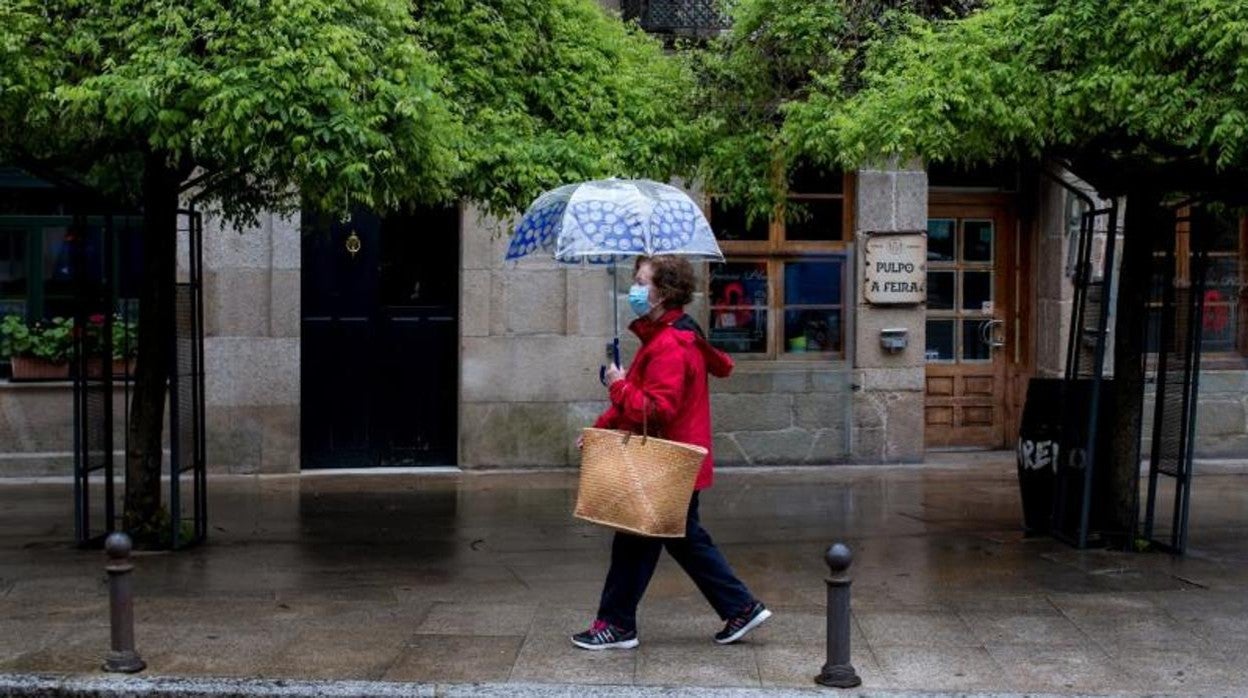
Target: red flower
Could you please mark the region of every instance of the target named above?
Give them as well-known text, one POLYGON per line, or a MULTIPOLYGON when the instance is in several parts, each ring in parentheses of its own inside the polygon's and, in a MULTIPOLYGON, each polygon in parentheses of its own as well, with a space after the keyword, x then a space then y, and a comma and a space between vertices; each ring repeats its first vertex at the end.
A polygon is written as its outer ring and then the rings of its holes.
POLYGON ((105 316, 102 314, 97 313, 92 315, 88 317, 90 324, 100 325, 104 324, 105 316))

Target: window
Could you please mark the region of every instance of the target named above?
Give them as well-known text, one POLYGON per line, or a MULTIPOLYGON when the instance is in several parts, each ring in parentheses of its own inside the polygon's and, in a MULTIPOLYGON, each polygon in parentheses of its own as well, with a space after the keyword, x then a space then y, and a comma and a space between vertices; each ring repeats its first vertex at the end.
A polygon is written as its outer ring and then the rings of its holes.
POLYGON ((958 218, 933 218, 928 221, 926 328, 925 359, 930 362, 965 363, 991 361, 992 355, 988 334, 994 315, 996 240, 995 223, 990 219, 958 218))
MULTIPOLYGON (((1239 217, 1226 212, 1201 216, 1199 230, 1204 230, 1209 247, 1207 255, 1208 265, 1203 295, 1202 352, 1211 360, 1205 364, 1215 368, 1220 361, 1235 360, 1248 354, 1248 305, 1244 303, 1248 268, 1248 217, 1239 217)), ((1188 208, 1179 210, 1175 233, 1173 266, 1169 267, 1164 253, 1155 253, 1155 275, 1159 280, 1172 279, 1177 289, 1191 288, 1191 256, 1193 212, 1188 208)), ((1149 351, 1156 352, 1160 343, 1159 326, 1160 301, 1154 300, 1150 305, 1153 317, 1150 323, 1149 351)))
POLYGON ((845 327, 846 240, 853 225, 847 200, 852 180, 840 173, 826 174, 812 168, 800 168, 793 173, 786 208, 771 220, 748 220, 741 209, 726 206, 712 197, 709 216, 726 258, 725 263, 712 265, 709 286, 710 319, 709 336, 713 345, 746 358, 799 359, 838 358, 844 355, 845 327))
MULTIPOLYGON (((71 265, 71 239, 69 231, 74 220, 65 216, 0 216, 0 316, 19 315, 30 321, 61 317, 73 317, 74 277, 71 265)), ((139 250, 141 218, 117 217, 113 219, 115 248, 114 278, 119 281, 118 298, 137 296, 137 282, 142 268, 139 250)), ((89 268, 102 271, 102 219, 88 217, 84 253, 89 268)), ((0 363, 6 362, 8 357, 0 357, 0 363)))

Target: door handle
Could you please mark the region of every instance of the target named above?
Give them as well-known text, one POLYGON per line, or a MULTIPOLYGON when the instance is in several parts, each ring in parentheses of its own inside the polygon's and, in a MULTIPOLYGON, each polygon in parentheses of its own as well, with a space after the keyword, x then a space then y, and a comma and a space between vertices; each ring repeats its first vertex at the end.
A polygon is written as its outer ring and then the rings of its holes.
POLYGON ((995 332, 996 328, 1000 327, 1004 328, 1004 320, 998 319, 989 319, 981 323, 979 327, 979 333, 982 342, 992 348, 1001 348, 1006 346, 1006 341, 1002 338, 998 338, 995 332))

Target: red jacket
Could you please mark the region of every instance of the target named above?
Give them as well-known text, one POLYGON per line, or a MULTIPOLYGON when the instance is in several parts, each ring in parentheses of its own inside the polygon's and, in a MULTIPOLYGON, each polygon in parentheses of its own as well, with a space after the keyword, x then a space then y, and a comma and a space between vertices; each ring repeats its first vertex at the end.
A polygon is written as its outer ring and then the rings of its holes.
POLYGON ((672 326, 685 315, 682 310, 670 310, 657 321, 644 318, 634 321, 629 327, 641 340, 642 344, 624 378, 612 384, 609 389, 611 404, 595 422, 596 428, 619 429, 642 433, 644 406, 649 408, 647 428, 650 435, 705 447, 708 451, 695 483, 695 489, 700 490, 710 486, 713 480, 712 436, 708 375, 727 377, 735 365, 729 356, 713 347, 696 331, 672 326))

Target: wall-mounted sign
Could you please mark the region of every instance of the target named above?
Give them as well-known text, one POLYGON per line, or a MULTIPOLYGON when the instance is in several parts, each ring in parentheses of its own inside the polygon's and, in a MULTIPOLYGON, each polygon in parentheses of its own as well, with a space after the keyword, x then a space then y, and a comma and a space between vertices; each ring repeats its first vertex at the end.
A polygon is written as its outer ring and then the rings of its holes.
POLYGON ((891 234, 871 234, 866 241, 864 251, 865 268, 864 281, 864 299, 872 304, 918 304, 926 301, 926 262, 927 242, 925 233, 913 233, 891 234))

